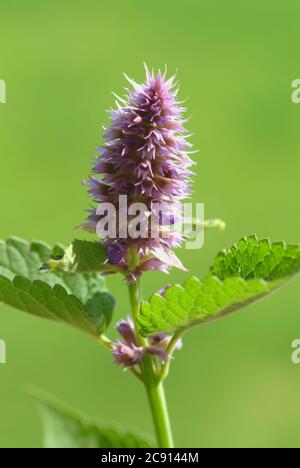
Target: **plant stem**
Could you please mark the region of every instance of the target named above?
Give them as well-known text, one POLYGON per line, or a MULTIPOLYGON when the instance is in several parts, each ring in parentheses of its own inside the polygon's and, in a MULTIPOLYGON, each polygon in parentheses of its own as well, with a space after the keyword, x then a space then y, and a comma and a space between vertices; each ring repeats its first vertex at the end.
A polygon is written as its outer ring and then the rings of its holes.
POLYGON ((102 334, 98 338, 99 343, 103 345, 107 350, 111 351, 113 349, 113 345, 111 341, 106 336, 102 334))
POLYGON ((137 344, 140 346, 147 346, 147 341, 139 332, 139 325, 137 319, 138 316, 140 312, 141 297, 140 280, 141 279, 137 279, 135 282, 129 285, 129 291, 130 299, 132 310, 132 316, 134 323, 136 332, 136 336, 137 344))
POLYGON ((168 412, 163 383, 159 381, 147 384, 149 385, 145 384, 147 392, 149 404, 151 409, 154 424, 159 448, 173 448, 174 446, 171 427, 168 412))
MULTIPOLYGON (((170 422, 167 407, 163 384, 157 376, 154 367, 153 359, 150 355, 145 355, 141 364, 142 377, 146 390, 155 428, 159 448, 174 448, 170 422)), ((147 346, 147 340, 139 334, 139 326, 137 320, 138 315, 140 311, 141 298, 140 285, 140 281, 138 278, 137 281, 129 286, 129 292, 132 309, 132 313, 136 331, 137 343, 140 346, 147 346)))
POLYGON ((161 371, 159 374, 160 380, 164 380, 167 376, 169 371, 171 361, 174 350, 175 349, 178 342, 182 336, 184 332, 183 330, 178 332, 172 337, 172 338, 167 349, 167 352, 169 356, 169 360, 164 363, 162 367, 161 371))

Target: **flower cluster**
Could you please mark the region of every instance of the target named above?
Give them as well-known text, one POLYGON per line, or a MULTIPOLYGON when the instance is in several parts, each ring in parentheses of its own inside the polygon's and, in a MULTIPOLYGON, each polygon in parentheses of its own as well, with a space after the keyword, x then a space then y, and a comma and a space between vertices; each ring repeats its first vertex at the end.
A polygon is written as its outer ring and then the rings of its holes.
MULTIPOLYGON (((158 73, 156 77, 146 68, 146 81, 141 85, 127 78, 134 89, 128 91, 124 99, 117 96, 117 109, 108 111, 112 122, 104 134, 105 145, 97 149, 99 153, 93 165, 93 175, 88 182, 90 194, 97 205, 89 213, 85 228, 95 232, 102 215, 97 214, 97 206, 103 203, 111 203, 119 215, 120 205, 120 195, 126 196, 128 206, 136 202, 143 203, 147 208, 143 214, 147 219, 156 220, 158 236, 152 237, 153 225, 145 237, 145 233, 138 238, 120 237, 118 228, 115 236, 108 236, 104 239, 109 263, 123 269, 131 279, 147 270, 158 270, 167 271, 170 266, 181 266, 180 262, 170 250, 182 243, 182 235, 169 227, 182 221, 181 201, 189 196, 190 192, 189 186, 192 162, 189 155, 191 145, 187 140, 188 135, 184 125, 186 121, 183 117, 184 109, 178 100, 173 77, 166 79, 166 74, 158 73), (138 261, 132 266, 130 257, 133 248, 138 254, 138 261)), ((128 215, 128 223, 132 219, 128 215)))
MULTIPOLYGON (((127 320, 120 321, 116 326, 118 332, 122 336, 123 340, 118 340, 113 343, 113 347, 112 354, 114 355, 116 364, 122 365, 126 368, 130 368, 140 363, 145 354, 159 357, 164 362, 168 361, 170 358, 167 350, 171 337, 164 333, 158 333, 148 336, 148 346, 142 347, 137 346, 136 338, 132 319, 128 316, 127 320)), ((176 345, 176 349, 180 349, 183 341, 179 340, 176 345)))

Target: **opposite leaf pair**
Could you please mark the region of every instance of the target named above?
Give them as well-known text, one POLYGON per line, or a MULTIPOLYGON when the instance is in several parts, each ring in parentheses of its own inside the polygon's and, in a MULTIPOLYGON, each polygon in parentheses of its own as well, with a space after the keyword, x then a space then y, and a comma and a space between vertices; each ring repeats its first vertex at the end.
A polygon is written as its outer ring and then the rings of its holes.
MULTIPOLYGON (((106 289, 104 279, 99 275, 106 259, 105 252, 100 243, 76 240, 64 251, 63 247, 58 245, 52 249, 42 242, 34 242, 30 244, 17 238, 10 238, 6 242, 0 241, 0 301, 16 308, 41 317, 71 324, 95 336, 99 336, 107 327, 111 320, 115 301, 106 289), (42 264, 46 264, 49 271, 45 272, 40 270, 42 264)), ((300 246, 288 246, 283 242, 272 243, 267 239, 259 241, 255 235, 241 240, 228 251, 222 252, 216 257, 209 276, 203 281, 193 278, 188 279, 183 286, 175 285, 167 288, 163 295, 156 294, 147 302, 142 304, 139 322, 142 334, 146 336, 153 333, 162 332, 172 335, 182 333, 191 327, 227 314, 246 306, 266 296, 285 284, 300 271, 300 246)))

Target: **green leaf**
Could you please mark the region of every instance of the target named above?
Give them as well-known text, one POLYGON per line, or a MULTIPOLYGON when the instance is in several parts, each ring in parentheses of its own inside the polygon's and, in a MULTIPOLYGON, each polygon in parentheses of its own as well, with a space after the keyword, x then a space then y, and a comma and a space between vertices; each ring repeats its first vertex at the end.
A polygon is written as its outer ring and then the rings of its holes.
POLYGON ((107 255, 104 246, 99 242, 88 241, 75 239, 65 250, 60 258, 52 258, 44 265, 44 269, 47 269, 51 271, 62 271, 75 273, 94 272, 98 272, 104 269, 103 263, 107 260, 107 255))
POLYGON ((221 252, 216 258, 211 270, 212 274, 223 280, 224 279, 233 276, 239 276, 245 279, 261 278, 267 281, 281 280, 294 275, 299 272, 300 264, 300 245, 294 245, 287 246, 284 242, 277 242, 271 243, 269 239, 258 240, 257 236, 252 236, 242 239, 228 251, 221 252))
POLYGON ((284 242, 272 243, 268 239, 259 241, 255 235, 244 239, 227 251, 221 252, 216 258, 210 274, 203 282, 195 278, 188 279, 182 286, 175 285, 166 290, 164 297, 156 294, 151 297, 150 302, 142 305, 139 321, 141 328, 141 333, 146 336, 149 334, 161 331, 171 334, 183 331, 197 325, 229 314, 263 298, 289 282, 294 276, 300 272, 300 246, 296 245, 287 246, 284 242))
POLYGON ((29 392, 35 397, 42 420, 44 437, 43 436, 45 448, 145 448, 154 447, 153 441, 132 429, 127 429, 116 423, 106 423, 81 414, 41 391, 34 390, 29 392))
POLYGON ((114 306, 114 300, 105 287, 104 279, 98 273, 85 273, 77 274, 58 272, 46 272, 40 270, 40 266, 45 263, 55 254, 60 254, 64 250, 62 246, 56 245, 53 249, 44 243, 40 242, 29 243, 18 238, 12 237, 5 242, 0 240, 0 301, 6 304, 37 316, 67 323, 96 336, 102 333, 110 322, 114 306))

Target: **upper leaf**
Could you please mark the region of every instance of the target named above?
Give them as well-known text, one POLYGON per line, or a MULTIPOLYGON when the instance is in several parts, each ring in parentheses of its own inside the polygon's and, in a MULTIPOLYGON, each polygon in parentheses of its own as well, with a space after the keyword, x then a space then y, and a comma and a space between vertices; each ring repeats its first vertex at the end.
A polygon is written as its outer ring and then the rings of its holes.
POLYGON ((283 242, 277 242, 271 243, 269 239, 258 240, 257 236, 251 236, 247 238, 243 238, 228 251, 224 250, 217 256, 211 270, 212 274, 223 280, 224 279, 233 276, 239 276, 245 279, 261 278, 267 281, 281 280, 294 275, 299 271, 300 263, 300 245, 287 245, 283 242))
POLYGON ((135 430, 125 428, 118 424, 114 423, 105 423, 94 419, 76 412, 52 397, 35 390, 33 393, 36 401, 42 418, 44 434, 44 444, 45 448, 147 448, 155 446, 153 441, 144 436, 135 430))
POLYGON ((4 242, 0 240, 0 301, 14 307, 41 317, 68 323, 97 336, 106 328, 110 321, 114 306, 114 300, 105 287, 104 279, 96 273, 89 273, 75 274, 59 272, 48 272, 40 271, 40 267, 52 257, 63 253, 63 247, 58 245, 52 249, 42 242, 29 243, 20 239, 13 237, 4 242))
POLYGON ((142 305, 139 321, 141 328, 141 334, 146 335, 160 331, 171 334, 185 330, 193 326, 215 319, 242 308, 266 296, 285 284, 300 271, 300 246, 286 246, 284 242, 272 243, 268 240, 259 240, 254 236, 243 239, 229 250, 221 252, 216 258, 210 274, 203 282, 194 277, 186 281, 183 286, 175 285, 167 289, 163 297, 157 294, 153 295, 148 303, 142 305))

